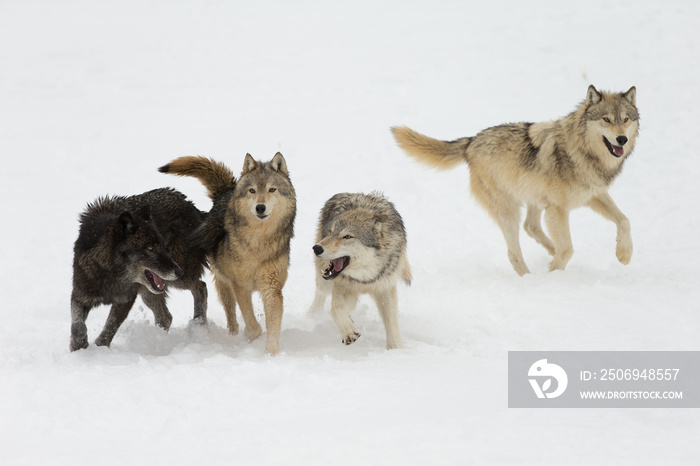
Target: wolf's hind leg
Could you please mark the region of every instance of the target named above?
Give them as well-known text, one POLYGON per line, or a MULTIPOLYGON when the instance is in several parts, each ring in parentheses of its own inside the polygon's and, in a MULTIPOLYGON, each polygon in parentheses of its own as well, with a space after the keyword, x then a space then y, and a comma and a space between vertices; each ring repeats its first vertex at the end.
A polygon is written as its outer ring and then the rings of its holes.
POLYGON ((520 214, 520 204, 509 195, 493 187, 488 186, 477 176, 471 171, 470 183, 472 192, 478 201, 484 206, 491 216, 497 223, 501 229, 507 244, 508 252, 508 257, 515 271, 521 276, 530 272, 523 258, 519 242, 520 214))
POLYGON ((361 336, 355 327, 353 322, 350 317, 350 313, 357 304, 358 294, 349 292, 342 292, 337 290, 333 292, 332 298, 331 313, 336 324, 340 332, 343 344, 349 345, 353 343, 361 336))
POLYGON ((526 219, 523 226, 526 233, 534 239, 547 250, 550 255, 554 257, 555 251, 553 243, 545 234, 541 226, 541 219, 542 209, 528 203, 526 219))
POLYGON ((71 326, 70 351, 75 351, 79 349, 83 349, 88 347, 88 341, 87 328, 85 322, 88 314, 90 310, 89 306, 82 304, 75 299, 71 299, 71 326))
POLYGON ((617 227, 616 248, 616 256, 621 263, 626 265, 630 263, 633 250, 630 222, 625 215, 621 212, 608 193, 604 193, 591 199, 588 204, 590 208, 605 218, 615 223, 617 227))
POLYGON ((394 349, 403 347, 399 329, 398 316, 398 303, 396 286, 393 286, 392 288, 383 292, 377 292, 372 295, 376 303, 384 324, 386 333, 386 345, 387 349, 394 349))

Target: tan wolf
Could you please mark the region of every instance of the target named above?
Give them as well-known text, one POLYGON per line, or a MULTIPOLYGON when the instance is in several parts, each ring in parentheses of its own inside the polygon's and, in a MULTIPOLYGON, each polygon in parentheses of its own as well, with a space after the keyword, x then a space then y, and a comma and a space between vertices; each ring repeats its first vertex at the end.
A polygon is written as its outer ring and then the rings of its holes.
POLYGON ((239 330, 236 315, 236 302, 240 307, 245 325, 245 336, 252 341, 261 335, 262 329, 255 316, 252 303, 252 293, 258 290, 263 301, 267 334, 266 352, 273 355, 278 354, 283 310, 283 290, 288 274, 290 247, 296 213, 296 197, 285 160, 281 153, 277 153, 270 162, 257 162, 250 154, 246 155, 242 172, 238 182, 225 164, 203 157, 193 156, 181 157, 160 168, 161 172, 197 178, 204 184, 213 203, 212 209, 203 225, 193 234, 192 241, 207 251, 219 298, 225 310, 229 332, 236 335, 239 330))
POLYGON ((519 242, 520 209, 523 203, 528 207, 523 229, 552 255, 550 270, 564 269, 573 254, 569 225, 569 210, 586 205, 617 225, 616 257, 623 265, 630 262, 633 249, 629 221, 616 205, 608 193, 608 188, 620 173, 624 162, 633 149, 639 129, 639 115, 636 106, 636 90, 634 86, 624 93, 600 92, 592 85, 587 89, 586 99, 569 115, 551 122, 506 124, 489 128, 474 136, 447 142, 426 137, 406 127, 393 127, 392 131, 400 147, 411 156, 438 169, 450 169, 465 161, 469 166, 471 191, 500 227, 506 240, 510 262, 519 276, 530 272, 523 258, 519 242), (551 241, 541 228, 542 210, 551 241))

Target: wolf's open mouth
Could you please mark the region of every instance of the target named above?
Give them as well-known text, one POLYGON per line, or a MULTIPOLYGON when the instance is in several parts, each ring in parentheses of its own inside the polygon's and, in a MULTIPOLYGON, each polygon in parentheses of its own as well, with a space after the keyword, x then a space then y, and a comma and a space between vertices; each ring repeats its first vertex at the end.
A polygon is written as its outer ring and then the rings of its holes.
POLYGON ((325 280, 329 280, 337 277, 348 265, 351 259, 347 256, 342 257, 334 259, 330 261, 330 265, 324 270, 322 275, 325 280))
POLYGON ((616 146, 611 144, 604 135, 603 139, 606 146, 612 155, 619 158, 623 155, 624 155, 624 148, 620 146, 616 146))
POLYGON ((150 270, 146 269, 144 272, 146 278, 150 284, 153 289, 157 292, 163 292, 165 288, 165 283, 162 278, 150 270))

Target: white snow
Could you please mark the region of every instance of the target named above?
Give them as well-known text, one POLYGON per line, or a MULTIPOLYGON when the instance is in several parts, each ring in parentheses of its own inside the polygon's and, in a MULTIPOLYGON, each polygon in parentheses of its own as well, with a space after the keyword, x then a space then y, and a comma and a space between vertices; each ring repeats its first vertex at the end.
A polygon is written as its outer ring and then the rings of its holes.
POLYGON ((509 409, 507 405, 507 352, 515 350, 699 350, 700 162, 693 143, 699 129, 700 3, 680 0, 604 2, 297 1, 115 2, 12 0, 0 2, 0 195, 2 199, 0 369, 0 464, 253 464, 258 465, 527 464, 697 464, 700 417, 694 409, 509 409), (87 320, 91 347, 73 354, 68 351, 72 253, 81 209, 100 194, 135 194, 160 186, 176 186, 205 211, 211 204, 198 181, 159 174, 156 168, 181 155, 202 154, 222 161, 238 172, 246 152, 268 161, 279 150, 286 157, 299 200, 289 280, 286 284, 281 356, 264 355, 264 337, 248 344, 243 335, 229 336, 210 276, 209 329, 191 328, 192 298, 175 290, 169 304, 175 320, 168 334, 154 326, 151 313, 138 301, 109 350, 92 344, 104 324, 108 307, 94 309, 87 320), (570 215, 575 254, 565 272, 547 273, 548 254, 525 234, 520 237, 531 274, 521 279, 511 270, 500 231, 469 195, 466 166, 441 174, 417 165, 395 146, 388 127, 402 123, 433 137, 455 139, 507 121, 541 121, 564 116, 582 99, 589 84, 619 93, 635 84, 642 121, 637 148, 610 193, 631 221, 635 251, 629 267, 615 259, 615 226, 585 208, 570 215), (414 284, 399 290, 403 350, 385 351, 383 327, 372 301, 363 298, 353 317, 363 337, 346 348, 328 314, 314 319, 305 313, 314 292, 312 250, 318 211, 331 194, 381 190, 394 202, 406 221, 414 284))

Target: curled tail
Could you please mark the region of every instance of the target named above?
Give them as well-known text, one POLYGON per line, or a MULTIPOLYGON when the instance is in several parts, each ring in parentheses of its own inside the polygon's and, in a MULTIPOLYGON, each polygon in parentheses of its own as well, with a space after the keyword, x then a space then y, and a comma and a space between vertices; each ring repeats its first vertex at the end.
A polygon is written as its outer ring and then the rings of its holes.
POLYGON ((211 199, 215 199, 231 191, 235 188, 236 181, 235 177, 228 167, 221 163, 205 157, 197 156, 184 156, 176 159, 166 165, 159 168, 160 173, 171 173, 180 176, 190 176, 199 179, 205 186, 211 199))
POLYGON ((472 138, 463 138, 453 141, 442 141, 425 136, 404 126, 400 127, 392 127, 391 129, 398 144, 408 155, 423 163, 439 169, 446 170, 454 168, 459 164, 467 161, 466 152, 472 138))

